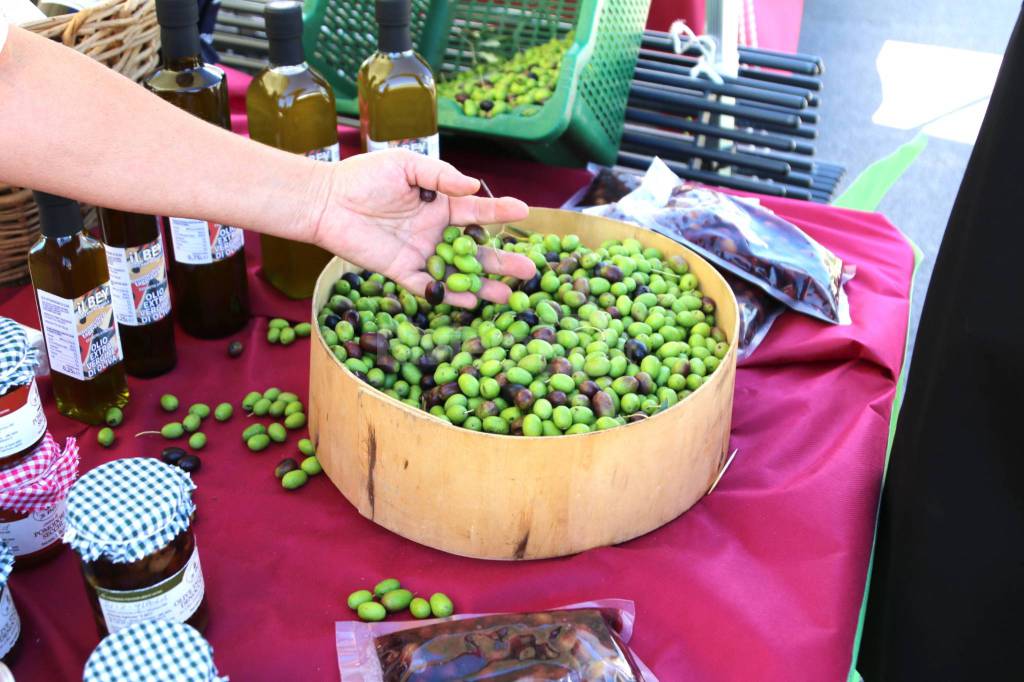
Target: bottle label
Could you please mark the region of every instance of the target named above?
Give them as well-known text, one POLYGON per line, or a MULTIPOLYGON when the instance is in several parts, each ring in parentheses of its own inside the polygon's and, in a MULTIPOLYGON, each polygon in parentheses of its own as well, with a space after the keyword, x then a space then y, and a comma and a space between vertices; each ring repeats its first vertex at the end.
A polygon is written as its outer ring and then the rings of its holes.
POLYGON ((136 623, 158 619, 184 622, 194 614, 203 599, 205 587, 197 547, 186 564, 172 576, 154 585, 142 589, 126 591, 109 590, 95 587, 101 609, 110 634, 136 623))
POLYGON ((109 283, 104 283, 76 299, 67 299, 43 290, 38 290, 39 310, 51 369, 81 381, 89 380, 123 359, 121 346, 111 300, 109 283))
POLYGON ((28 386, 20 386, 0 397, 0 455, 5 457, 22 451, 34 444, 43 436, 47 425, 35 379, 33 378, 28 386))
POLYGON ((338 142, 330 146, 306 152, 305 156, 319 161, 332 162, 336 162, 340 160, 340 148, 338 142))
POLYGON ((10 592, 9 585, 5 585, 0 590, 0 637, 0 657, 6 656, 18 640, 21 628, 20 618, 13 602, 10 592))
POLYGON ((171 217, 169 221, 175 261, 189 265, 200 265, 209 264, 226 259, 242 249, 244 245, 244 232, 239 228, 196 219, 171 217))
POLYGON ((427 137, 404 139, 385 141, 376 141, 367 137, 367 152, 378 151, 395 148, 403 148, 435 159, 439 159, 439 133, 427 137))
POLYGON ((30 512, 25 518, 12 522, 0 523, 0 539, 8 544, 16 557, 33 553, 60 541, 65 531, 65 518, 66 499, 61 499, 58 503, 41 510, 30 512))
POLYGON ((131 326, 147 325, 163 319, 170 313, 171 307, 166 268, 161 237, 158 231, 156 240, 142 245, 122 248, 105 245, 114 308, 119 324, 131 326))

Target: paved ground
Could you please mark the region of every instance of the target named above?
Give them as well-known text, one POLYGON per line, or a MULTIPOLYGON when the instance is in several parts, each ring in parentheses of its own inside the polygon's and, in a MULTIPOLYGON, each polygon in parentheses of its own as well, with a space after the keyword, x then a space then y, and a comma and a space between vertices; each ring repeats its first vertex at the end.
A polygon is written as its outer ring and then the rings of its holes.
MULTIPOLYGON (((881 100, 881 86, 874 60, 886 39, 953 47, 1002 54, 1021 5, 1019 0, 985 0, 981 2, 958 2, 948 0, 806 0, 799 51, 823 56, 826 67, 818 147, 819 158, 842 163, 849 169, 846 184, 872 162, 884 156, 915 136, 916 130, 898 130, 871 124, 871 119, 881 100)), ((884 199, 878 210, 885 214, 918 244, 925 254, 917 282, 911 332, 915 333, 933 264, 971 149, 969 145, 932 138, 923 153, 884 199)))

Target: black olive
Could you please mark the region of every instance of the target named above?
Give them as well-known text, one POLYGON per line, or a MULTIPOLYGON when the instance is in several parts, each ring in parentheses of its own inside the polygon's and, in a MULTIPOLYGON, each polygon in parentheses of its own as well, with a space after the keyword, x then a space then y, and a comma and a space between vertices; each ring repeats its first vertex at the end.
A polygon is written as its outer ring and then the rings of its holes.
POLYGON ((343 319, 337 315, 332 313, 325 318, 324 325, 329 328, 333 330, 343 319))
POLYGON ((184 471, 192 473, 197 472, 201 467, 201 460, 197 455, 187 454, 177 460, 176 465, 184 471))
POLYGON ((230 358, 237 358, 242 354, 244 350, 244 346, 242 342, 238 340, 233 340, 235 341, 230 342, 227 348, 227 352, 230 358))
POLYGON ((161 453, 161 460, 168 464, 175 464, 184 456, 188 454, 183 448, 171 446, 163 449, 161 453))

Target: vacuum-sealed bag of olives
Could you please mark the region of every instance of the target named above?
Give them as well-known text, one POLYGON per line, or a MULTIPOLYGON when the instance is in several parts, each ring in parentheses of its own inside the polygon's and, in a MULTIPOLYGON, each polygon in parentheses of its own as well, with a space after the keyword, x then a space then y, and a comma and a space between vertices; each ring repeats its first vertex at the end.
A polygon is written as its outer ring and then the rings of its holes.
POLYGON ((855 274, 855 267, 845 264, 834 254, 791 223, 781 218, 752 198, 736 197, 705 187, 684 183, 657 157, 637 188, 614 203, 582 209, 584 213, 608 217, 638 224, 689 246, 719 267, 754 285, 792 309, 833 324, 850 324, 849 306, 843 286, 855 274))
POLYGON ((386 622, 337 622, 336 627, 337 652, 342 681, 349 680, 395 682, 399 681, 434 682, 453 680, 497 682, 528 679, 569 682, 584 680, 596 682, 657 682, 657 678, 628 648, 635 617, 633 601, 611 599, 575 604, 544 612, 492 614, 466 614, 424 621, 386 622))

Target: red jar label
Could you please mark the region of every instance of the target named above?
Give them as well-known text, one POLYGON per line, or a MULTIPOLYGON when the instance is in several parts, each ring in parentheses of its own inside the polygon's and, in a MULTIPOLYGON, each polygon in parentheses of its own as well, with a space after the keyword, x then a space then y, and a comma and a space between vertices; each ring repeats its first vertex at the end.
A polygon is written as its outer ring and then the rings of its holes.
POLYGON ((28 386, 20 386, 0 397, 0 457, 7 457, 27 449, 42 438, 47 426, 46 418, 43 411, 37 386, 34 377, 28 386))
POLYGON ((0 523, 0 539, 8 544, 16 557, 28 555, 48 547, 61 540, 65 529, 65 519, 66 499, 62 499, 56 504, 46 508, 28 513, 26 517, 12 522, 0 523))

